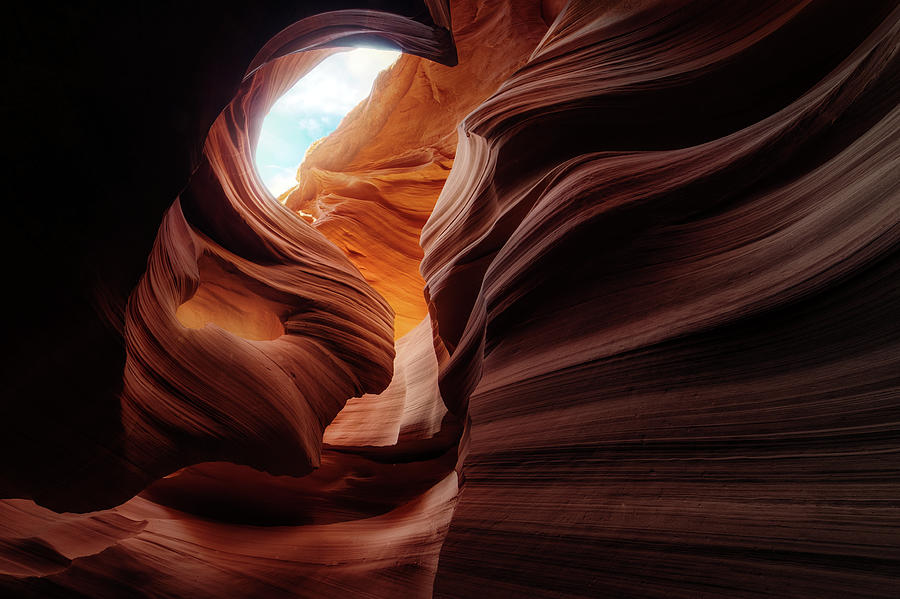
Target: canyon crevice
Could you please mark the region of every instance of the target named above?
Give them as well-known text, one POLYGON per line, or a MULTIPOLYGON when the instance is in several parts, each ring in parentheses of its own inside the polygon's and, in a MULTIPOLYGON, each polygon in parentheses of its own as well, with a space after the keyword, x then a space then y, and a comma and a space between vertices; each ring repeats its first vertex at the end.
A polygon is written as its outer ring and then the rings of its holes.
POLYGON ((10 33, 7 245, 9 301, 0 438, 0 595, 29 597, 892 597, 900 583, 900 15, 896 2, 649 0, 451 0, 266 3, 18 11, 10 33), (326 57, 362 43, 404 51, 333 133, 313 145, 297 170, 297 185, 276 199, 266 190, 252 162, 262 119, 278 98, 326 57))

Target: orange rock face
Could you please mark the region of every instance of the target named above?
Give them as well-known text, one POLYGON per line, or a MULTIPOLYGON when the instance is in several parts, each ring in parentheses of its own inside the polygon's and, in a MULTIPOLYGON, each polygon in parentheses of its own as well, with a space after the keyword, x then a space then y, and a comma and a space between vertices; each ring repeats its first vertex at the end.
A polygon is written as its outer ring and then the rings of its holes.
POLYGON ((395 313, 395 338, 400 338, 421 322, 427 312, 419 266, 423 255, 418 239, 453 164, 457 142, 457 126, 464 116, 492 94, 509 75, 524 63, 546 29, 539 3, 509 2, 489 3, 451 2, 458 65, 446 66, 407 54, 377 79, 370 97, 347 115, 336 131, 311 148, 298 171, 298 186, 283 196, 284 204, 306 218, 313 226, 343 250, 373 288, 388 301, 395 313))
MULTIPOLYGON (((900 11, 892 1, 860 6, 816 0, 776 2, 529 0, 428 2, 311 3, 286 9, 182 7, 177 15, 145 9, 78 23, 41 13, 59 36, 11 38, 17 64, 73 66, 75 76, 49 78, 69 91, 57 127, 72 196, 49 215, 11 203, 10 297, 34 293, 10 313, 0 490, 0 594, 29 597, 496 597, 893 596, 900 582, 897 440, 900 436, 900 137, 900 11), (277 201, 262 187, 251 155, 262 118, 275 99, 331 52, 363 39, 407 51, 333 134, 313 147, 298 171, 298 185, 277 201), (91 106, 141 85, 120 62, 128 48, 149 82, 138 113, 148 123, 123 132, 91 106), (41 63, 41 47, 79 48, 41 63), (109 163, 109 190, 87 177, 109 163)), ((13 65, 5 71, 23 90, 44 80, 13 65)))

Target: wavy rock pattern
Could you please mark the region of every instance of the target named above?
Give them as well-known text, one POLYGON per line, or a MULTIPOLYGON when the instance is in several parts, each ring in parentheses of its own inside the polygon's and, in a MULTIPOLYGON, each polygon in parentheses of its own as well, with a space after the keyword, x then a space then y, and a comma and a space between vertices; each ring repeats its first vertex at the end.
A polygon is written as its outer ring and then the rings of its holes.
MULTIPOLYGON (((188 52, 211 78, 196 84, 168 16, 143 15, 159 62, 173 46, 141 113, 182 141, 163 157, 151 143, 141 155, 160 172, 151 203, 125 171, 108 174, 117 193, 134 190, 133 214, 102 194, 68 221, 15 213, 24 236, 42 230, 47 243, 22 261, 50 256, 69 285, 34 277, 35 301, 17 309, 10 336, 24 357, 11 356, 3 415, 4 464, 0 500, 0 590, 14 596, 316 597, 893 596, 900 581, 900 505, 897 501, 900 373, 900 136, 900 8, 887 0, 862 7, 828 1, 462 1, 310 5, 299 12, 215 8, 242 23, 213 20, 205 41, 188 52), (403 47, 407 53, 376 83, 373 95, 309 153, 282 205, 267 195, 251 164, 260 119, 281 93, 341 44, 361 40, 403 47), (198 105, 159 93, 176 81, 198 105), (69 298, 86 289, 94 298, 91 310, 69 298)), ((104 88, 75 80, 73 102, 94 102, 104 88)), ((182 9, 185 23, 205 23, 203 7, 182 9)), ((116 133, 99 127, 97 157, 116 133)), ((91 168, 74 154, 76 180, 91 168)), ((101 37, 96 57, 110 55, 101 37)))
POLYGON ((428 311, 422 293, 425 284, 418 270, 423 255, 418 239, 453 164, 457 139, 456 126, 462 118, 490 95, 517 68, 522 65, 547 29, 537 2, 500 2, 489 3, 459 2, 451 4, 458 63, 451 67, 405 54, 375 82, 371 96, 347 115, 336 131, 310 148, 297 173, 298 186, 281 196, 285 205, 296 211, 347 254, 373 288, 390 303, 395 312, 395 337, 400 338, 420 323, 428 311))
POLYGON ((460 598, 475 588, 486 596, 891 596, 895 591, 898 554, 897 453, 898 335, 897 270, 900 199, 897 80, 900 15, 888 2, 863 14, 841 3, 570 2, 525 66, 463 122, 453 170, 422 236, 425 277, 438 336, 452 356, 440 374, 440 388, 451 412, 472 417, 471 445, 463 470, 466 481, 441 558, 435 596, 460 598))
POLYGON ((212 125, 190 181, 163 218, 147 266, 120 319, 126 352, 119 418, 122 430, 108 449, 133 477, 86 493, 60 492, 39 499, 51 506, 82 510, 123 504, 84 516, 52 512, 30 501, 13 500, 5 505, 0 583, 7 592, 22 594, 130 595, 142 588, 161 596, 291 595, 428 595, 457 493, 457 445, 463 427, 448 418, 437 387, 437 366, 428 319, 399 341, 394 377, 393 311, 335 245, 267 195, 252 166, 252 151, 262 117, 278 96, 334 49, 313 49, 365 31, 433 59, 457 60, 441 32, 403 16, 363 11, 316 15, 289 28, 302 47, 269 44, 259 52, 273 61, 260 65, 253 61, 247 78, 212 125), (349 398, 358 397, 345 416, 324 432, 349 398), (361 422, 370 402, 381 411, 375 421, 361 422), (278 58, 280 53, 301 49, 307 51, 278 58))

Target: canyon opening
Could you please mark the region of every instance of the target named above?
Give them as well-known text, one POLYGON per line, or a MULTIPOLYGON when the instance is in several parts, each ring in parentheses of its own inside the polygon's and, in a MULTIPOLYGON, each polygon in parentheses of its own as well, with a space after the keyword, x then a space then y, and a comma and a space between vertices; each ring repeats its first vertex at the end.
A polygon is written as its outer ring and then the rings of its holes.
POLYGON ((374 599, 669 597, 895 597, 900 581, 900 330, 900 14, 896 1, 775 0, 317 0, 282 2, 238 0, 225 3, 15 3, 5 16, 5 178, 5 310, 0 442, 0 597, 374 599), (35 209, 35 185, 51 172, 53 209, 35 209))
POLYGON ((277 198, 296 185, 297 170, 310 146, 336 129, 345 115, 370 94, 375 78, 394 63, 400 55, 400 51, 366 48, 355 48, 328 56, 278 99, 264 118, 255 152, 255 162, 257 170, 270 193, 277 198))

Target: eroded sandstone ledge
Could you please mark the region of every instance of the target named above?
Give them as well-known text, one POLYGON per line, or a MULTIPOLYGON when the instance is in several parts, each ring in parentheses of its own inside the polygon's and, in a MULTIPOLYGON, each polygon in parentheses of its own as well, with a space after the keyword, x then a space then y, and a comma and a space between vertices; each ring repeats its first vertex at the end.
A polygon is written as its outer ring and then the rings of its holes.
MULTIPOLYGON (((160 172, 152 207, 129 170, 104 174, 119 195, 133 189, 131 214, 100 194, 65 222, 40 219, 46 262, 74 282, 58 294, 91 294, 92 308, 38 298, 11 332, 25 366, 12 357, 5 402, 3 500, 0 502, 0 587, 8 594, 112 596, 892 596, 898 573, 898 373, 900 371, 899 11, 890 1, 866 6, 813 0, 782 2, 384 2, 384 12, 339 13, 307 6, 307 14, 219 7, 207 33, 187 32, 233 53, 207 54, 184 42, 215 83, 177 118, 152 91, 142 115, 160 125, 188 120, 163 146, 180 159, 141 154, 160 172), (269 198, 252 167, 252 146, 265 110, 298 78, 341 44, 366 38, 401 46, 409 52, 377 81, 372 97, 312 150, 283 198, 269 198), (133 236, 101 231, 137 219, 133 236), (98 232, 82 246, 66 227, 98 232)), ((147 79, 160 88, 194 79, 190 66, 172 61, 147 79)), ((74 99, 87 104, 113 89, 89 80, 74 99)), ((165 30, 168 14, 132 27, 165 30)), ((52 289, 63 284, 35 277, 33 290, 52 289)), ((78 155, 72 181, 89 181, 78 155)), ((203 11, 186 12, 185 23, 203 22, 203 11)))

